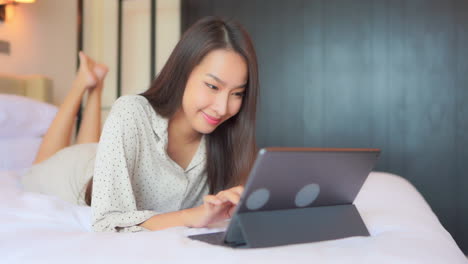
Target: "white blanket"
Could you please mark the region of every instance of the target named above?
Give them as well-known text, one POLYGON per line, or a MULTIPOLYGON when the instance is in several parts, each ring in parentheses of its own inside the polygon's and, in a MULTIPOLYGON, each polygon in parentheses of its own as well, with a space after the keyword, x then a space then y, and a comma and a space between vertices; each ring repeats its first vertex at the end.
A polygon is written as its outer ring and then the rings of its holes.
POLYGON ((372 172, 355 202, 372 237, 355 237, 330 241, 257 249, 234 249, 211 245, 185 238, 190 234, 218 231, 225 229, 225 224, 210 228, 194 229, 178 227, 156 232, 146 232, 125 234, 109 233, 92 233, 90 226, 90 208, 72 205, 53 197, 39 194, 23 192, 19 182, 19 174, 14 172, 0 172, 0 263, 127 263, 211 263, 222 264, 233 263, 237 264, 258 263, 367 263, 468 263, 466 258, 456 244, 449 233, 444 229, 426 202, 413 186, 401 177, 386 173, 372 172))

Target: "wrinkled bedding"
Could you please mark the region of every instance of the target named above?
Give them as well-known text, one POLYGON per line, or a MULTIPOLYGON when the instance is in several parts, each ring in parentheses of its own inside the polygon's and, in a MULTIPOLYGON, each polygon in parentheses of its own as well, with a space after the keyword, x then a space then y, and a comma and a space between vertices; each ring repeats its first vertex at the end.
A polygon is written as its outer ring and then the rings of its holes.
POLYGON ((354 237, 329 241, 256 249, 234 249, 211 245, 188 239, 186 235, 219 231, 226 228, 227 223, 222 223, 206 228, 193 228, 177 227, 155 232, 145 232, 125 234, 111 233, 95 233, 91 231, 91 208, 74 205, 50 196, 23 191, 19 181, 21 172, 4 171, 0 173, 0 263, 146 263, 243 263, 403 263, 468 263, 465 257, 450 235, 443 227, 429 206, 417 190, 407 181, 400 176, 379 172, 371 172, 355 202, 372 237, 354 237))

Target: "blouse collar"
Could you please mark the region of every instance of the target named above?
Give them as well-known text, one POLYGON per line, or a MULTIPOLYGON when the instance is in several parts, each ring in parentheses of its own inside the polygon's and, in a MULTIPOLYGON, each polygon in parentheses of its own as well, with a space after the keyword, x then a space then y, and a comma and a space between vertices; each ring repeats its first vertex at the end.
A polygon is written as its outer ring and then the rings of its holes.
MULTIPOLYGON (((162 141, 164 148, 166 148, 168 143, 168 129, 169 119, 162 116, 153 110, 154 114, 152 117, 153 120, 152 125, 153 130, 159 141, 163 140, 162 141)), ((202 135, 199 146, 195 154, 187 168, 184 171, 187 172, 202 163, 206 160, 206 135, 202 135)))

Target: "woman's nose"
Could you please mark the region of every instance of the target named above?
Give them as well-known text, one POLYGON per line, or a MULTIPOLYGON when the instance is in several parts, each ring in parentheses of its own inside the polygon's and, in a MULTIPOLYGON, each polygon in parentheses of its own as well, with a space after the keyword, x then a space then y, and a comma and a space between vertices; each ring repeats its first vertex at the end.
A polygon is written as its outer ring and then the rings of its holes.
POLYGON ((214 109, 219 116, 220 118, 226 115, 227 111, 228 101, 228 96, 221 94, 217 96, 214 106, 214 109))

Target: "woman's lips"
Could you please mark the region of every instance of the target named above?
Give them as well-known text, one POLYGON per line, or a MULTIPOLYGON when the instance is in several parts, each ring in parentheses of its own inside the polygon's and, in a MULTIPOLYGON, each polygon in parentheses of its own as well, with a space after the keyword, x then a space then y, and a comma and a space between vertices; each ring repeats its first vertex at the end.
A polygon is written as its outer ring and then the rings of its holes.
POLYGON ((207 122, 214 125, 218 124, 221 120, 222 119, 217 119, 211 116, 210 116, 202 111, 202 113, 204 117, 207 122))

